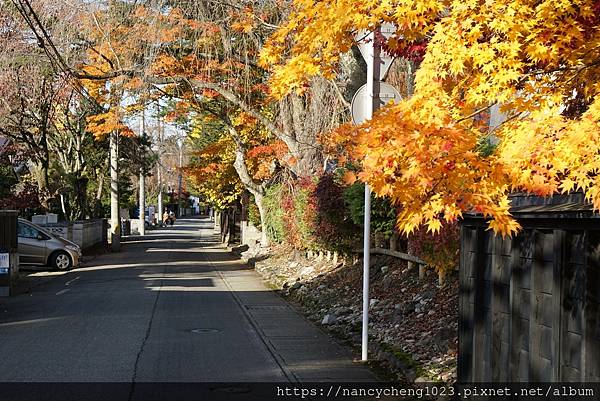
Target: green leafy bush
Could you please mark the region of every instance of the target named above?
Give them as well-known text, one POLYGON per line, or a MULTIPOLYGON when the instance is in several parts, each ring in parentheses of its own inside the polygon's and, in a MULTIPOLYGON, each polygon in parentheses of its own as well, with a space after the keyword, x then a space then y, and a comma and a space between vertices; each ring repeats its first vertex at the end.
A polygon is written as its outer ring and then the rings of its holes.
POLYGON ((292 186, 277 185, 270 188, 265 199, 267 214, 266 221, 267 233, 271 239, 277 242, 284 242, 297 249, 306 250, 328 250, 347 253, 361 241, 362 231, 352 220, 344 198, 345 187, 338 183, 332 175, 326 174, 317 178, 313 177, 302 178, 295 181, 292 186))
POLYGON ((250 194, 248 198, 248 220, 252 225, 260 230, 262 230, 260 219, 260 211, 258 210, 258 206, 256 206, 256 202, 254 200, 254 195, 250 194))
POLYGON ((326 174, 321 176, 314 190, 314 196, 318 213, 317 225, 315 231, 315 240, 320 247, 326 249, 343 253, 348 253, 359 244, 362 237, 362 231, 359 225, 355 224, 350 215, 350 211, 345 202, 344 195, 346 188, 338 182, 332 174, 326 174))
MULTIPOLYGON (((387 198, 379 198, 372 195, 371 200, 371 229, 373 233, 378 233, 382 234, 388 239, 393 233, 397 217, 397 211, 387 198)), ((365 185, 360 182, 356 182, 345 190, 343 194, 344 199, 349 212, 350 217, 355 225, 362 228, 364 225, 364 197, 365 185)))
POLYGON ((283 216, 285 236, 285 242, 297 249, 315 249, 314 237, 317 211, 314 203, 311 198, 314 190, 315 184, 311 178, 302 178, 295 181, 292 186, 285 187, 282 191, 280 200, 283 211, 283 216))
MULTIPOLYGON (((266 217, 264 226, 271 240, 280 243, 284 242, 297 249, 306 250, 328 250, 348 253, 361 244, 364 213, 364 184, 359 183, 346 187, 339 183, 333 175, 326 174, 317 178, 311 177, 297 180, 291 185, 274 185, 268 189, 265 198, 266 217)), ((411 235, 408 241, 409 252, 421 258, 438 271, 447 271, 455 268, 458 264, 459 244, 459 229, 457 223, 444 225, 439 234, 429 234, 424 228, 411 235)), ((381 234, 388 238, 393 234, 397 216, 397 210, 386 198, 377 198, 373 196, 371 215, 372 232, 381 234)))
POLYGON ((295 190, 293 201, 295 224, 298 236, 298 242, 295 246, 300 249, 318 249, 318 244, 314 241, 317 234, 317 221, 319 212, 316 205, 314 197, 314 192, 316 184, 314 179, 306 178, 298 180, 295 190))
POLYGON ((282 190, 281 184, 276 184, 267 189, 264 199, 265 214, 264 229, 271 240, 281 243, 285 240, 284 221, 284 212, 281 204, 282 190))

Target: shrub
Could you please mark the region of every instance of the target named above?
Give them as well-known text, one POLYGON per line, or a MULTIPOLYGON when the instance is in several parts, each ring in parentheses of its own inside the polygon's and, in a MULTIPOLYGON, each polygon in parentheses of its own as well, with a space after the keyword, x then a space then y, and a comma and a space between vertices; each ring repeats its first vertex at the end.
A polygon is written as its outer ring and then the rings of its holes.
POLYGON ((284 221, 284 212, 281 205, 282 189, 281 184, 276 184, 267 189, 264 199, 264 205, 266 214, 265 218, 264 227, 269 238, 274 241, 279 243, 283 242, 285 238, 284 221))
MULTIPOLYGON (((297 249, 308 250, 328 250, 347 253, 361 243, 364 212, 364 185, 358 182, 347 188, 337 182, 332 174, 325 174, 317 178, 303 178, 295 181, 292 186, 277 184, 267 190, 264 200, 266 212, 264 227, 271 240, 280 243, 284 242, 297 249)), ((454 269, 458 265, 459 247, 459 232, 458 223, 444 225, 438 234, 427 233, 425 229, 419 230, 408 239, 409 252, 421 258, 438 271, 446 271, 454 269)), ((373 234, 379 233, 388 238, 394 233, 397 211, 387 199, 372 197, 371 221, 373 234)))
POLYGON ((447 272, 453 270, 458 266, 459 260, 460 241, 459 234, 459 225, 457 221, 453 223, 448 223, 443 225, 439 233, 435 234, 429 233, 423 228, 418 231, 409 237, 409 252, 421 258, 437 271, 447 272))
POLYGON ((270 188, 265 198, 265 206, 267 210, 266 226, 267 232, 271 239, 277 242, 284 242, 297 249, 308 250, 329 250, 345 253, 349 252, 361 237, 362 231, 352 220, 344 199, 344 187, 336 182, 333 176, 328 173, 317 178, 313 177, 307 177, 296 180, 292 186, 277 185, 270 188))
MULTIPOLYGON (((371 229, 373 233, 378 233, 383 234, 385 238, 389 238, 394 232, 397 216, 397 212, 395 207, 390 202, 387 198, 379 198, 372 195, 371 200, 371 229)), ((355 225, 362 228, 364 225, 364 197, 365 185, 360 182, 356 182, 345 190, 343 195, 350 217, 355 225)))
POLYGON ((260 214, 258 207, 256 205, 254 196, 250 194, 248 198, 248 207, 247 211, 248 215, 248 221, 255 227, 260 230, 262 230, 260 214))
POLYGON ((315 249, 319 247, 315 239, 317 232, 318 211, 314 196, 316 185, 315 180, 311 178, 303 178, 298 181, 295 190, 295 196, 293 197, 294 213, 295 220, 298 237, 297 248, 302 249, 315 249))
POLYGON ((315 230, 316 212, 314 203, 311 196, 315 185, 311 178, 302 178, 295 181, 292 186, 286 187, 281 191, 281 206, 283 210, 283 216, 285 236, 285 242, 297 249, 315 249, 314 236, 315 230))
POLYGON ((318 218, 315 231, 315 240, 318 245, 326 249, 343 253, 348 253, 357 245, 362 235, 360 226, 356 225, 351 218, 350 213, 344 199, 344 194, 345 188, 336 181, 333 175, 329 174, 321 176, 314 190, 314 196, 316 203, 316 209, 318 213, 318 218))

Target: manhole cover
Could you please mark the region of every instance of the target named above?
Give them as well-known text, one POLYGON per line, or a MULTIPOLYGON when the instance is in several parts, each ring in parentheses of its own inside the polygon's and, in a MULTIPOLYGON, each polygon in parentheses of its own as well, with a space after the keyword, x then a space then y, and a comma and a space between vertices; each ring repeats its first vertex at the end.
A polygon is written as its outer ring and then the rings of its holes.
POLYGON ((233 394, 239 394, 252 392, 250 387, 240 386, 227 386, 225 387, 219 387, 211 388, 211 391, 216 392, 228 393, 233 394))
POLYGON ((191 329, 190 332, 196 334, 216 333, 220 332, 220 330, 213 328, 198 328, 194 329, 191 329))

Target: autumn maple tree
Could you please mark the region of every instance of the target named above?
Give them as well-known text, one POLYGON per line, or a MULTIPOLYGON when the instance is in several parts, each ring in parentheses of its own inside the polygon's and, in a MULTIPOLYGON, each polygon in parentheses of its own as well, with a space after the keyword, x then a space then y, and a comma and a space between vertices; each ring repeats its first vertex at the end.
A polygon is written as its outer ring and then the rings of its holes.
POLYGON ((264 187, 268 184, 275 171, 273 167, 277 160, 284 158, 287 153, 287 147, 280 141, 273 139, 266 130, 260 128, 252 117, 242 112, 230 121, 236 132, 231 133, 227 124, 211 115, 196 115, 190 133, 190 139, 195 149, 192 161, 185 169, 186 174, 190 180, 194 189, 218 209, 224 209, 237 201, 245 189, 251 189, 254 196, 262 196, 264 187), (240 165, 240 146, 244 148, 244 165, 240 165))
POLYGON ((489 228, 504 235, 516 232, 520 227, 510 214, 509 193, 520 191, 546 196, 559 192, 581 190, 596 209, 600 209, 600 180, 596 174, 600 165, 600 101, 597 97, 600 73, 600 2, 596 0, 494 0, 402 0, 357 2, 352 0, 296 0, 289 21, 272 36, 262 55, 262 64, 273 68, 272 88, 280 97, 290 92, 301 92, 306 82, 316 76, 334 76, 341 54, 350 49, 358 32, 372 30, 383 22, 392 22, 398 29, 390 39, 377 38, 378 43, 390 53, 419 60, 414 97, 383 109, 370 121, 359 126, 344 126, 326 139, 332 149, 359 163, 362 168, 357 177, 370 184, 379 196, 388 196, 401 210, 398 219, 399 227, 408 234, 423 224, 436 232, 444 222, 456 220, 466 211, 477 211, 489 218, 489 228))

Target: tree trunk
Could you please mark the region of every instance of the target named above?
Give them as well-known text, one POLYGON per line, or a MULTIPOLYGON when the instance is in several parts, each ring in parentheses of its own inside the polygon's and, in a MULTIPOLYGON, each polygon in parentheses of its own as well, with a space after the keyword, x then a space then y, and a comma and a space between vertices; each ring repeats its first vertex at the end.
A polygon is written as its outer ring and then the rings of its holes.
MULTIPOLYGON (((145 235, 145 208, 146 204, 145 191, 145 177, 143 167, 140 167, 139 176, 139 226, 138 230, 140 235, 145 235)), ((145 136, 145 130, 146 126, 145 119, 145 109, 142 109, 141 121, 140 126, 140 136, 143 137, 145 136)), ((143 161, 141 165, 143 166, 143 161)))
POLYGON ((261 222, 261 247, 267 247, 271 244, 267 233, 265 224, 266 214, 266 210, 264 204, 264 194, 253 193, 254 197, 255 203, 259 211, 261 222))
POLYGON ((118 152, 119 132, 114 132, 110 134, 110 184, 111 192, 110 196, 111 204, 111 214, 110 218, 111 226, 111 249, 114 253, 120 251, 121 230, 120 223, 119 198, 118 177, 119 179, 118 152))
POLYGON ((414 72, 416 68, 416 64, 412 61, 407 61, 407 79, 406 77, 407 90, 408 96, 410 97, 414 94, 415 78, 414 72))
POLYGON ((69 221, 71 220, 70 217, 70 213, 67 213, 65 205, 64 194, 61 193, 60 196, 61 205, 61 209, 65 218, 69 221))
POLYGON ((87 177, 81 177, 77 179, 76 193, 77 201, 79 209, 79 213, 76 217, 77 220, 81 220, 86 218, 88 213, 88 200, 87 191, 89 180, 87 177))
POLYGON ((145 178, 142 172, 140 172, 139 179, 139 235, 145 235, 145 178))
POLYGON ((261 238, 261 246, 265 247, 269 246, 269 239, 266 233, 265 226, 266 211, 264 207, 264 190, 263 186, 255 182, 252 178, 247 168, 245 160, 245 151, 234 128, 230 128, 230 136, 237 142, 236 157, 233 165, 242 183, 250 193, 252 193, 255 199, 255 203, 259 211, 262 229, 261 238))
POLYGON ((40 205, 41 204, 43 209, 47 211, 49 210, 49 190, 48 161, 41 160, 35 162, 34 165, 35 175, 38 188, 40 205))
POLYGON ((106 170, 102 169, 98 177, 98 188, 96 194, 96 200, 100 201, 102 198, 103 189, 104 185, 105 171, 106 170))
MULTIPOLYGON (((157 118, 157 129, 158 139, 157 143, 158 147, 158 160, 156 164, 157 170, 157 175, 158 197, 157 201, 158 213, 158 223, 162 228, 163 202, 163 192, 161 160, 162 152, 162 148, 163 132, 164 126, 161 122, 161 118, 157 118)), ((159 114, 160 116, 160 105, 157 105, 159 114)))
POLYGON ((162 181, 161 172, 160 159, 157 165, 157 170, 158 192, 158 201, 157 199, 158 206, 157 204, 158 210, 158 221, 160 226, 162 226, 163 204, 163 200, 162 181))
POLYGON ((72 197, 69 197, 69 220, 83 220, 86 216, 86 212, 88 207, 87 202, 87 192, 88 178, 84 177, 79 177, 75 178, 72 178, 72 197))

